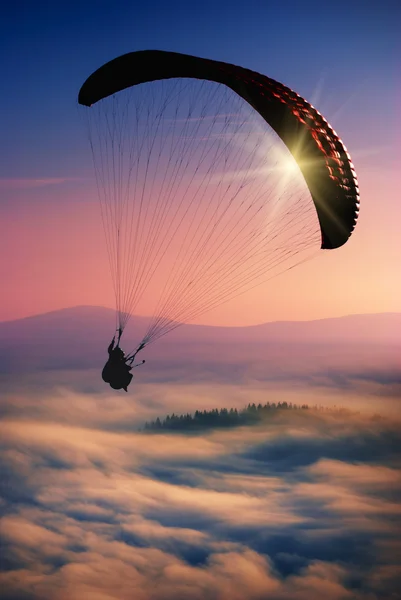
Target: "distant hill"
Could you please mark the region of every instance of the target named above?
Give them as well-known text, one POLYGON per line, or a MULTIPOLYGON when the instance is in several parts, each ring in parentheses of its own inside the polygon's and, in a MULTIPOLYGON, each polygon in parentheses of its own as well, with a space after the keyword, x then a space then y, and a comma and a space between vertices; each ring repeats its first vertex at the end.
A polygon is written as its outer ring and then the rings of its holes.
MULTIPOLYGON (((158 362, 163 361, 168 364, 203 362, 219 363, 266 358, 270 356, 303 354, 308 346, 308 352, 317 353, 327 352, 328 348, 358 346, 362 349, 401 345, 401 313, 383 313, 381 314, 355 315, 304 322, 275 322, 246 327, 220 327, 197 325, 185 325, 172 332, 147 349, 145 358, 152 358, 158 362)), ((0 323, 0 372, 20 370, 83 368, 99 366, 106 358, 106 347, 113 334, 115 323, 114 311, 103 307, 81 306, 51 312, 18 320, 0 323)), ((149 320, 142 317, 133 317, 124 335, 124 348, 131 350, 138 344, 149 320)))

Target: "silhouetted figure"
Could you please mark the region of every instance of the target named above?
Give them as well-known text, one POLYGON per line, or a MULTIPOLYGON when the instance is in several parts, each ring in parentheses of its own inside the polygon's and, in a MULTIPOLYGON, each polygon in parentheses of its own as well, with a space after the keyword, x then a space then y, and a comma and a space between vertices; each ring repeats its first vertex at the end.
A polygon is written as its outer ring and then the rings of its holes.
POLYGON ((108 348, 109 358, 104 367, 102 373, 102 379, 112 387, 112 388, 117 390, 122 389, 127 392, 128 385, 132 382, 133 376, 130 371, 141 364, 145 363, 144 359, 140 364, 132 365, 136 352, 133 357, 127 358, 126 357, 123 351, 119 346, 119 343, 121 335, 121 331, 120 329, 117 344, 115 347, 115 335, 113 338, 108 348))

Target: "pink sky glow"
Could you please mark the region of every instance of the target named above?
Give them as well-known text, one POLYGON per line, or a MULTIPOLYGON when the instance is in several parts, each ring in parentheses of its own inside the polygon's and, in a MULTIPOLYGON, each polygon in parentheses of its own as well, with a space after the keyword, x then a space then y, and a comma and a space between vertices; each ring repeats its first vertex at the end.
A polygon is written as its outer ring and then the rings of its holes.
MULTIPOLYGON (((0 299, 0 320, 8 320, 75 305, 93 305, 114 306, 114 297, 99 213, 96 192, 89 181, 74 185, 74 190, 64 184, 64 179, 43 179, 53 184, 38 188, 35 180, 31 186, 13 183, 13 189, 18 188, 18 209, 1 209, 1 276, 3 282, 7 282, 0 299), (79 203, 83 195, 87 198, 85 203, 79 203)), ((396 312, 401 310, 401 280, 399 276, 399 263, 401 255, 401 239, 399 235, 400 209, 395 204, 397 189, 396 174, 382 170, 376 171, 366 168, 358 173, 361 191, 361 211, 357 228, 346 245, 336 251, 321 251, 315 259, 256 288, 201 317, 196 321, 202 323, 228 325, 244 325, 277 320, 307 320, 355 313, 396 312)), ((146 304, 138 307, 138 314, 146 314, 146 304)))

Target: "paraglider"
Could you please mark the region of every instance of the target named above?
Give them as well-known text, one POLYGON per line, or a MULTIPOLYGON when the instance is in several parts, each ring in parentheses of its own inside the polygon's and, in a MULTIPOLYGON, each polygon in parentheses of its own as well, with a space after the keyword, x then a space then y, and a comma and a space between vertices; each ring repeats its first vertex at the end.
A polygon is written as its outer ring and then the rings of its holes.
POLYGON ((112 387, 112 388, 117 390, 122 389, 126 392, 129 390, 127 389, 133 378, 131 371, 132 369, 145 363, 145 359, 140 363, 133 365, 133 361, 138 351, 130 357, 126 357, 119 344, 122 331, 120 329, 117 344, 115 346, 115 335, 113 338, 107 349, 109 357, 102 371, 102 379, 112 387))
MULTIPOLYGON (((88 78, 80 89, 78 103, 89 108, 84 110, 94 162, 104 229, 116 300, 118 340, 112 349, 102 377, 125 391, 132 379, 132 362, 138 352, 179 326, 309 259, 319 249, 335 249, 345 244, 353 231, 359 214, 359 191, 355 171, 346 147, 324 117, 309 103, 288 87, 270 78, 239 66, 172 52, 146 50, 125 54, 103 65, 88 78), (153 316, 135 352, 125 357, 119 346, 121 336, 129 320, 147 291, 154 301, 153 316)), ((148 299, 145 308, 152 310, 148 299)))

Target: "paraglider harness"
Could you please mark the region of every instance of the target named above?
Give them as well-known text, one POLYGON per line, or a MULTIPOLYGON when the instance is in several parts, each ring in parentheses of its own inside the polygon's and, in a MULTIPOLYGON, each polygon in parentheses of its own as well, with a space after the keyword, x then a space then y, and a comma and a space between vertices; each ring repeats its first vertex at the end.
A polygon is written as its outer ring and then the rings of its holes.
POLYGON ((145 363, 145 360, 137 364, 133 364, 135 357, 145 346, 145 341, 141 342, 141 343, 134 353, 126 357, 119 345, 122 332, 121 327, 118 331, 117 344, 116 343, 116 333, 108 347, 109 358, 102 371, 102 379, 114 389, 123 389, 127 392, 127 388, 133 377, 131 373, 132 369, 145 363))

